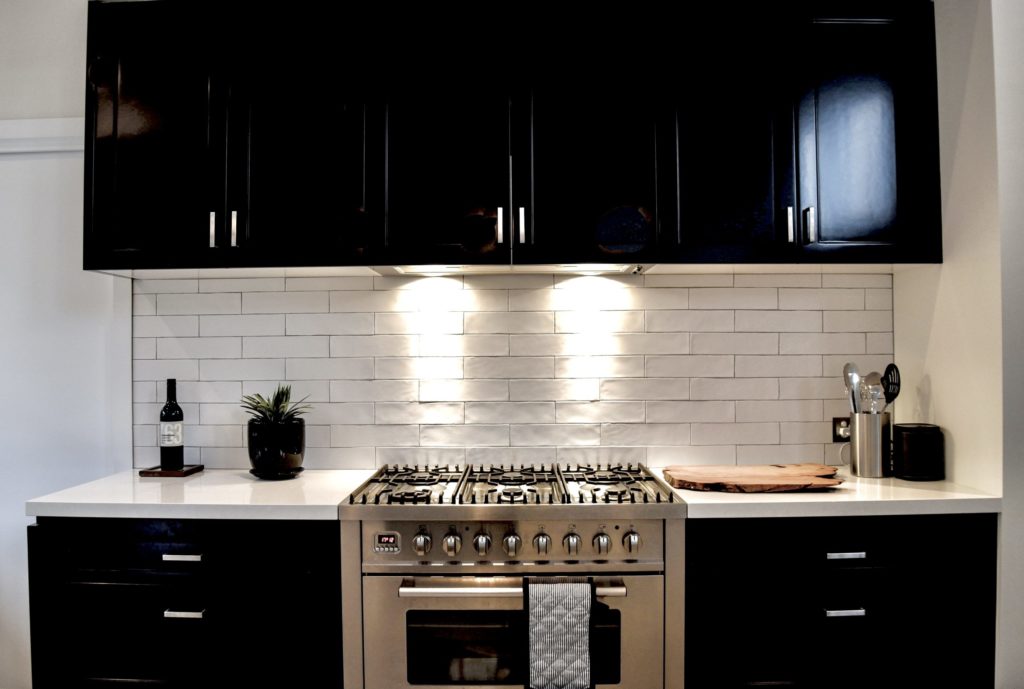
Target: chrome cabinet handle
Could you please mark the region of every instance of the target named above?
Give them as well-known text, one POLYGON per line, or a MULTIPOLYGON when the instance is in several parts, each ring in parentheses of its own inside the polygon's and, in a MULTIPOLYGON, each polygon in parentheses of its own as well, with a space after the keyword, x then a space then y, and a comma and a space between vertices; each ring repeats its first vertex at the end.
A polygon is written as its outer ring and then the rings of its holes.
MULTIPOLYGON (((419 587, 403 585, 399 587, 398 598, 514 598, 523 596, 523 587, 419 587)), ((625 586, 597 586, 595 592, 597 597, 627 597, 627 590, 625 586)))
POLYGON ((497 207, 497 243, 501 245, 504 241, 503 212, 503 207, 497 207))
POLYGON ((866 610, 862 607, 857 609, 846 609, 832 610, 826 609, 825 612, 826 617, 830 618, 849 617, 866 617, 866 610))
POLYGON ((794 210, 792 206, 787 206, 787 239, 788 243, 794 243, 795 239, 794 224, 794 210))
POLYGON ((519 222, 519 241, 522 245, 526 243, 525 220, 525 207, 520 206, 518 214, 519 222))
POLYGON ((172 554, 164 553, 162 556, 162 561, 169 562, 202 562, 202 554, 172 554))
POLYGON ((231 247, 237 247, 237 211, 232 211, 231 216, 230 239, 230 243, 231 247))
POLYGON ((862 551, 856 552, 828 552, 826 555, 826 559, 831 560, 842 560, 863 559, 867 559, 867 553, 862 551))
POLYGON ((166 609, 163 614, 164 619, 203 619, 205 614, 205 609, 200 611, 177 611, 169 609, 166 609))
POLYGON ((216 211, 211 211, 209 215, 209 248, 216 248, 216 211))
POLYGON ((805 209, 807 234, 809 244, 810 243, 817 243, 816 211, 815 207, 811 206, 805 209))

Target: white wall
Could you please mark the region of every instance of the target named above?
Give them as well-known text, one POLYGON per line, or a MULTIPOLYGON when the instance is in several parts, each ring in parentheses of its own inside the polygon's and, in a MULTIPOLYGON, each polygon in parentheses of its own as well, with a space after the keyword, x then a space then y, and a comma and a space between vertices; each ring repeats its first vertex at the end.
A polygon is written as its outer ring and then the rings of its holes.
POLYGON ((1004 346, 1003 367, 1003 435, 1005 447, 1003 478, 1004 509, 1001 519, 999 633, 997 653, 997 686, 1009 689, 1024 686, 1024 565, 1024 470, 1024 362, 1020 356, 1024 339, 1024 219, 1024 69, 1024 6, 1017 0, 992 0, 1000 194, 999 201, 1002 248, 1002 283, 1003 287, 1002 334, 1004 346))
POLYGON ((0 119, 83 117, 84 102, 87 0, 1 0, 0 5, 0 87, 0 119))
POLYGON ((936 4, 944 264, 936 266, 898 268, 894 276, 895 359, 902 372, 903 390, 897 404, 897 422, 932 422, 945 428, 948 478, 998 495, 1001 489, 1001 373, 999 239, 991 20, 988 0, 940 0, 936 4))

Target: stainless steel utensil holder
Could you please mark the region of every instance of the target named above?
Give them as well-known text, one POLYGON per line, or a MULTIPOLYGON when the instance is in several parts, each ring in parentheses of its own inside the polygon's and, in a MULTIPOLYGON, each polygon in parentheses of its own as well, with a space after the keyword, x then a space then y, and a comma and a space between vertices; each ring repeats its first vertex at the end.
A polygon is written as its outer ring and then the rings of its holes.
POLYGON ((853 475, 871 478, 880 478, 890 474, 891 452, 891 431, 890 414, 886 413, 851 413, 850 444, 850 462, 853 475))

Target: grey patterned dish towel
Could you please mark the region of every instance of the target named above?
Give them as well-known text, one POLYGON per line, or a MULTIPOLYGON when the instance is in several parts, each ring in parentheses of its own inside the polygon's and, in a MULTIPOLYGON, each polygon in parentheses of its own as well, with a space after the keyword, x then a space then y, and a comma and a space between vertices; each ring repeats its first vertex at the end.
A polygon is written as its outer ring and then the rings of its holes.
POLYGON ((592 582, 584 578, 562 578, 556 579, 527 579, 529 616, 530 668, 530 689, 591 689, 590 635, 591 611, 594 592, 592 582))

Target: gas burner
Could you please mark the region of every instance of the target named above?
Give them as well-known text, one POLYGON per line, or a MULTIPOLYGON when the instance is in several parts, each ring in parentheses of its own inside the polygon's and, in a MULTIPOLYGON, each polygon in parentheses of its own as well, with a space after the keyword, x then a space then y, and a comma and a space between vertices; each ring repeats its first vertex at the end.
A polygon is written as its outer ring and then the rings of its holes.
POLYGON ((520 471, 511 471, 507 472, 501 471, 492 471, 484 480, 485 483, 497 486, 512 486, 531 485, 537 482, 537 478, 520 471))
POLYGON ((638 500, 643 500, 644 493, 642 489, 634 487, 613 487, 605 488, 593 486, 594 492, 598 494, 599 499, 604 502, 630 502, 638 500))
POLYGON ((432 496, 432 491, 425 490, 408 490, 396 492, 392 492, 388 494, 388 502, 410 503, 426 502, 429 503, 432 496))
POLYGON ((537 494, 535 490, 514 486, 489 490, 487 494, 495 497, 489 502, 495 502, 499 504, 524 504, 528 502, 531 496, 537 494))
POLYGON ((601 470, 590 468, 580 468, 576 473, 583 474, 580 478, 583 482, 602 485, 610 485, 620 483, 631 483, 636 479, 635 474, 625 469, 617 468, 612 468, 605 470, 601 470))
POLYGON ((400 473, 390 478, 390 482, 395 485, 403 484, 417 486, 423 486, 436 485, 441 479, 439 472, 433 471, 400 473))

